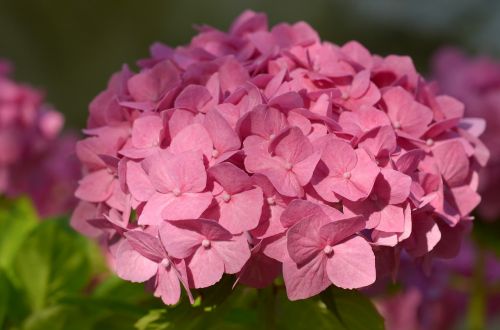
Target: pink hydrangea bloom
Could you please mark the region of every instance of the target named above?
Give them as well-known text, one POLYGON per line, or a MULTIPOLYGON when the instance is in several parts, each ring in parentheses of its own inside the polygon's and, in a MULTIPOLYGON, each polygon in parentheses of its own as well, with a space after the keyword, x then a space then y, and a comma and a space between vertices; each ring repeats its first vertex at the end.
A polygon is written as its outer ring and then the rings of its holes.
POLYGON ((72 194, 76 186, 80 173, 78 162, 74 154, 74 146, 76 142, 76 136, 65 134, 60 134, 64 123, 64 117, 44 102, 42 93, 28 86, 17 83, 7 76, 10 69, 8 63, 0 61, 0 194, 12 198, 26 195, 30 197, 35 205, 41 217, 49 217, 64 214, 73 209, 76 201, 72 194))
MULTIPOLYGON (((474 140, 480 135, 486 146, 491 151, 491 158, 486 167, 480 172, 481 178, 478 190, 482 193, 483 201, 479 207, 480 214, 485 218, 496 219, 500 216, 500 206, 497 200, 498 183, 500 179, 500 143, 498 137, 498 132, 500 128, 500 62, 484 56, 474 58, 468 56, 457 49, 445 48, 436 53, 433 63, 433 76, 440 85, 441 90, 461 100, 465 105, 464 111, 467 116, 474 117, 462 121, 460 128, 468 133, 469 139, 474 140)), ((475 151, 480 157, 484 157, 487 150, 483 148, 475 151)), ((448 99, 441 103, 450 103, 448 99)))
POLYGON ((342 46, 322 41, 307 23, 280 24, 269 29, 265 15, 248 11, 239 16, 226 33, 204 25, 188 45, 173 48, 159 44, 152 45, 150 58, 139 61, 140 72, 135 74, 126 67, 112 77, 108 86, 91 104, 86 138, 78 143, 77 151, 86 173, 76 193, 81 200, 72 218, 72 225, 84 234, 97 238, 107 249, 110 262, 124 279, 145 281, 156 277, 155 290, 167 303, 175 302, 180 292, 179 281, 194 289, 215 285, 224 274, 235 274, 236 282, 260 288, 272 283, 277 276, 283 274, 289 299, 306 299, 333 285, 348 289, 370 286, 378 276, 395 272, 400 253, 405 250, 420 262, 428 262, 437 257, 450 257, 456 252, 465 228, 471 222, 470 211, 478 204, 477 171, 484 163, 480 141, 462 126, 464 122, 460 102, 448 96, 435 95, 429 85, 416 71, 409 57, 392 55, 384 58, 370 53, 354 40, 342 46), (161 267, 173 267, 179 271, 163 287, 161 267), (143 246, 154 240, 161 251, 152 256, 144 252, 143 246), (121 253, 134 255, 129 264, 121 253), (172 293, 157 289, 171 287, 172 293))

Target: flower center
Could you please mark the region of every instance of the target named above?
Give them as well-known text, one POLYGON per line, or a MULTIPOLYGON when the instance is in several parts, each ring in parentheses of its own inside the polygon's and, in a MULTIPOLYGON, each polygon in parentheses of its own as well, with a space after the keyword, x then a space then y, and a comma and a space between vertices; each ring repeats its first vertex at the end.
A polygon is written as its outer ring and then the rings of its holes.
POLYGON ((231 195, 225 192, 224 192, 221 197, 223 201, 227 203, 228 202, 231 200, 231 195))
POLYGON ((289 171, 293 168, 293 165, 291 163, 287 162, 285 164, 285 169, 289 171))
POLYGON ((343 176, 345 179, 350 179, 351 177, 351 173, 349 172, 345 172, 344 171, 343 176))
POLYGON ((165 268, 166 268, 170 267, 171 263, 169 259, 166 258, 162 260, 160 264, 165 268))
POLYGON ((434 140, 431 138, 430 138, 426 140, 426 145, 430 147, 431 146, 434 144, 434 140))
POLYGON ((209 240, 205 239, 203 239, 201 245, 206 249, 210 248, 211 244, 211 242, 209 240))
POLYGON ((267 203, 270 205, 275 205, 276 203, 275 199, 274 197, 271 197, 267 198, 267 203))
POLYGON ((219 155, 219 151, 215 149, 213 149, 212 152, 212 156, 213 158, 217 158, 219 155))
POLYGON ((347 100, 349 97, 349 93, 345 92, 342 92, 341 98, 344 100, 347 100))
POLYGON ((173 195, 177 197, 181 195, 181 192, 179 188, 174 188, 172 191, 173 195))
POLYGON ((396 129, 400 129, 401 127, 401 123, 399 121, 395 121, 397 122, 394 122, 393 127, 396 129))
POLYGON ((271 135, 270 133, 269 139, 271 140, 275 138, 276 136, 273 132, 271 135))
POLYGON ((325 254, 329 256, 330 255, 333 253, 333 247, 328 245, 326 246, 325 246, 323 251, 324 251, 325 254))

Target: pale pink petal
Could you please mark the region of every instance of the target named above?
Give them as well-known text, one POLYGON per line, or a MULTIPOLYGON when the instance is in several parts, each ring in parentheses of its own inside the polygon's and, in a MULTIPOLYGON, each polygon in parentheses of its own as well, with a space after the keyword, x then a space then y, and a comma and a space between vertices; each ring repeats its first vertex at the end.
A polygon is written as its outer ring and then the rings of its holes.
POLYGON ((212 247, 207 249, 202 246, 200 246, 194 253, 188 262, 188 274, 190 281, 195 288, 203 288, 208 287, 218 282, 221 278, 224 272, 224 263, 222 259, 212 247))
POLYGON ((158 271, 156 287, 154 293, 155 297, 160 297, 165 304, 170 305, 176 304, 180 300, 181 290, 179 280, 174 270, 172 269, 173 265, 170 265, 166 268, 161 265, 158 267, 158 271))
POLYGON ((106 200, 111 194, 112 190, 112 184, 115 179, 113 174, 109 173, 107 169, 102 169, 104 170, 99 170, 86 175, 80 180, 79 185, 75 193, 75 196, 80 199, 90 202, 102 202, 106 200))
POLYGON ((324 254, 319 254, 307 263, 299 267, 288 255, 283 262, 283 276, 286 288, 288 298, 293 301, 301 299, 305 299, 314 296, 318 294, 330 286, 331 282, 326 272, 327 260, 324 254))
POLYGON ((224 264, 224 268, 225 272, 229 274, 233 274, 239 272, 245 264, 249 259, 251 254, 248 243, 244 235, 238 235, 240 236, 235 236, 229 241, 213 241, 212 244, 213 248, 222 259, 224 264))
POLYGON ((140 201, 147 201, 152 195, 155 191, 146 173, 140 164, 129 160, 126 164, 126 176, 127 186, 130 192, 134 198, 140 201))
POLYGON ((365 287, 375 282, 376 277, 375 262, 375 257, 371 247, 365 239, 356 235, 355 237, 334 246, 332 255, 328 259, 326 266, 326 271, 332 283, 340 288, 349 289, 365 287))
POLYGON ((196 219, 208 208, 214 198, 210 192, 205 192, 203 193, 183 193, 178 196, 170 195, 170 199, 165 199, 161 213, 162 218, 168 220, 173 220, 196 219))
POLYGON ((227 202, 224 201, 220 202, 220 214, 219 223, 231 233, 236 234, 256 228, 259 223, 263 202, 263 197, 262 190, 257 187, 250 190, 244 191, 230 196, 230 200, 227 202))
POLYGON ((201 244, 204 236, 195 231, 177 226, 166 221, 161 223, 159 230, 159 234, 161 241, 170 256, 181 259, 191 256, 201 244))
POLYGON ((124 239, 120 244, 117 251, 115 259, 115 270, 118 276, 126 280, 134 282, 145 282, 154 276, 158 270, 158 264, 155 262, 143 256, 138 252, 124 239))

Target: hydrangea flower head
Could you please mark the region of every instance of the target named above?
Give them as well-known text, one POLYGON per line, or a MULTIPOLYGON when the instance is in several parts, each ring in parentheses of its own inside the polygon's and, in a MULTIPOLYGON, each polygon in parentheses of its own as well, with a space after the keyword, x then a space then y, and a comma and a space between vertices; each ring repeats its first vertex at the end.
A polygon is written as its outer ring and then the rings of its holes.
POLYGON ((188 290, 214 285, 226 274, 235 274, 235 282, 260 288, 270 285, 277 276, 283 275, 289 299, 303 299, 316 295, 331 285, 351 289, 369 286, 380 276, 395 272, 399 253, 405 251, 420 262, 453 255, 471 222, 470 212, 478 204, 477 171, 484 163, 481 143, 464 124, 462 103, 450 97, 435 94, 434 89, 416 71, 409 57, 392 55, 385 57, 374 55, 354 40, 342 46, 323 41, 307 23, 279 24, 269 29, 265 15, 248 11, 236 19, 227 33, 204 25, 189 44, 173 48, 158 43, 151 46, 151 57, 138 62, 138 74, 125 67, 112 77, 107 88, 91 103, 86 138, 78 143, 77 151, 86 173, 76 192, 81 201, 72 218, 73 227, 103 243, 118 275, 130 281, 149 282, 168 305, 177 302, 182 286, 188 290))
POLYGON ((32 199, 41 217, 60 215, 74 208, 75 200, 72 195, 80 172, 77 160, 74 156, 74 145, 76 141, 76 137, 69 135, 62 135, 61 131, 64 123, 63 115, 44 103, 44 98, 41 92, 31 87, 17 83, 9 77, 10 65, 6 62, 0 60, 0 194, 12 198, 27 194, 32 199))

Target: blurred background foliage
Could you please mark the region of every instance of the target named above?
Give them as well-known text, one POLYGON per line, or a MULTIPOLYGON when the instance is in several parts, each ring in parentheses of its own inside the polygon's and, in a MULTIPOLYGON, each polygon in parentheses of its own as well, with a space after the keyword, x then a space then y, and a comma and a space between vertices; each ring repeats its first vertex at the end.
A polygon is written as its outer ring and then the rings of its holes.
POLYGON ((205 23, 225 30, 234 17, 248 8, 268 13, 271 24, 283 21, 291 22, 305 20, 318 30, 323 39, 341 43, 354 39, 363 43, 371 50, 382 55, 392 53, 412 55, 419 69, 425 72, 432 53, 443 44, 451 44, 463 47, 473 52, 487 52, 494 55, 500 55, 500 39, 497 34, 500 29, 500 2, 495 0, 270 0, 90 0, 84 1, 60 0, 0 0, 0 56, 15 62, 15 78, 43 88, 46 92, 48 100, 67 116, 68 126, 82 129, 87 113, 87 105, 94 96, 103 89, 110 74, 118 70, 122 63, 134 64, 137 59, 147 56, 149 45, 157 40, 174 46, 187 43, 194 34, 193 25, 205 23))

